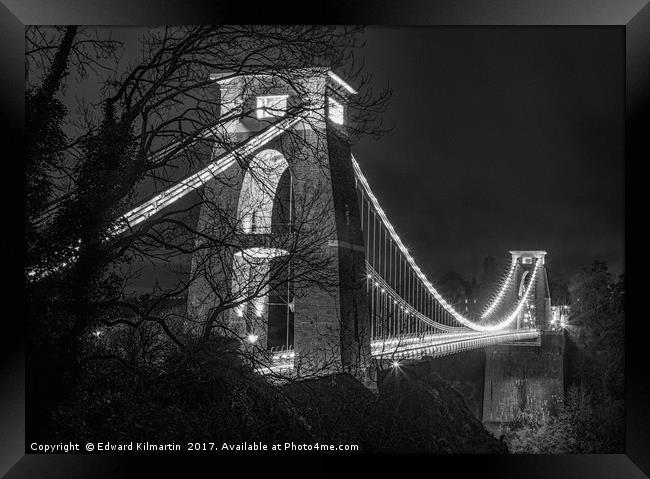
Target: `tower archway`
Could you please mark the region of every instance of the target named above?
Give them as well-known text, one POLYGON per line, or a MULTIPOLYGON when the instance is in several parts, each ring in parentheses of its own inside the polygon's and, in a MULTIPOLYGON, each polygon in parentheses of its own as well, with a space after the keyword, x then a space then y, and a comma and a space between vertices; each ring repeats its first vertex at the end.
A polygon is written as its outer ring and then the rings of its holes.
MULTIPOLYGON (((250 342, 259 342, 261 346, 276 348, 288 347, 292 345, 293 329, 292 331, 291 291, 284 256, 288 253, 282 249, 262 247, 252 247, 235 254, 232 285, 234 295, 254 291, 255 298, 237 307, 234 312, 246 324, 245 331, 250 342), (248 256, 254 258, 253 262, 244 260, 248 256)), ((237 207, 237 218, 240 231, 253 238, 258 235, 282 234, 290 231, 292 215, 292 174, 285 156, 275 149, 266 149, 256 154, 250 162, 244 174, 237 207)))
POLYGON ((248 234, 267 234, 271 233, 274 205, 280 181, 287 170, 289 165, 285 157, 278 150, 268 149, 260 152, 253 157, 245 173, 239 197, 237 213, 237 218, 242 232, 248 234))

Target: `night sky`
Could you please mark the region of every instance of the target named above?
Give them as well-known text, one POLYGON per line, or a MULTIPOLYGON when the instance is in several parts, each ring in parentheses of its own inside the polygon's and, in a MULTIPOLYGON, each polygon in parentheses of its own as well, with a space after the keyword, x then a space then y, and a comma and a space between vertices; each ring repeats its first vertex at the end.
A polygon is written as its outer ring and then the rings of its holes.
MULTIPOLYGON (((395 128, 379 140, 363 139, 352 149, 388 217, 426 275, 434 281, 447 272, 456 270, 470 280, 474 274, 479 282, 483 259, 492 254, 505 270, 511 249, 542 249, 548 251, 547 264, 551 277, 566 278, 596 259, 607 261, 614 275, 624 271, 624 34, 620 28, 566 28, 368 27, 364 35, 366 46, 357 54, 373 77, 377 90, 389 83, 394 92, 384 120, 395 128)), ((112 28, 114 38, 126 42, 125 60, 138 51, 137 38, 142 28, 112 28)), ((97 92, 96 83, 73 85, 67 96, 83 96, 92 101, 97 92)))
POLYGON ((493 254, 504 268, 511 249, 546 249, 548 273, 556 278, 567 277, 596 259, 607 261, 614 275, 624 270, 624 36, 621 29, 608 28, 367 28, 362 55, 378 86, 389 83, 395 92, 385 118, 395 129, 379 140, 364 139, 352 149, 387 215, 425 273, 433 280, 451 270, 479 280, 483 258, 493 254))

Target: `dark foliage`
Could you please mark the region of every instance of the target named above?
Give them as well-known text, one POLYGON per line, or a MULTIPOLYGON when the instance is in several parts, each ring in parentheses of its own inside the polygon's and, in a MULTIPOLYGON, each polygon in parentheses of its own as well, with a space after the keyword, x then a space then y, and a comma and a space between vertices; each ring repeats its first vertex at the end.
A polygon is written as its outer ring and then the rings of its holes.
POLYGON ((563 404, 557 414, 546 418, 537 417, 529 411, 523 411, 516 423, 511 425, 506 437, 511 452, 530 453, 624 453, 624 447, 624 330, 624 280, 612 281, 605 262, 596 261, 576 275, 569 284, 571 315, 566 331, 568 343, 572 346, 568 350, 567 390, 563 404))
POLYGON ((61 440, 117 442, 146 441, 154 443, 183 442, 236 442, 265 440, 270 442, 305 441, 313 439, 307 426, 284 396, 249 367, 243 364, 235 344, 229 339, 215 338, 208 341, 194 342, 188 341, 188 349, 182 353, 169 354, 155 367, 132 369, 120 362, 96 361, 88 364, 83 373, 83 379, 73 402, 58 413, 55 420, 57 435, 61 440))
POLYGON ((358 444, 361 452, 444 453, 505 453, 505 445, 492 437, 466 407, 462 396, 435 374, 413 376, 405 369, 387 377, 379 395, 373 393, 349 374, 341 374, 291 383, 281 387, 271 385, 243 364, 235 346, 230 340, 218 338, 210 341, 193 344, 183 355, 171 355, 156 367, 134 370, 122 363, 105 361, 89 363, 84 370, 82 383, 73 402, 59 412, 55 418, 57 440, 166 443, 207 442, 236 444, 240 442, 358 444))
POLYGON ((404 366, 389 373, 382 382, 378 397, 371 393, 360 383, 350 376, 343 374, 287 385, 283 390, 311 426, 316 436, 331 443, 358 443, 362 452, 421 453, 507 453, 505 446, 489 434, 466 407, 463 397, 436 374, 415 374, 414 369, 404 366))

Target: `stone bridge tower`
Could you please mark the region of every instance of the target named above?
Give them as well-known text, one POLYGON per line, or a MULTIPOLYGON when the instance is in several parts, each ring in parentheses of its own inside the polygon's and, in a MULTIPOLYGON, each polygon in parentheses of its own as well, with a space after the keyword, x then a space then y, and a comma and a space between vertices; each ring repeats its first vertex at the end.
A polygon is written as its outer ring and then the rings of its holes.
POLYGON ((530 251, 510 251, 513 261, 517 266, 513 283, 515 287, 511 289, 510 304, 515 304, 523 294, 532 277, 536 261, 539 263, 533 294, 530 303, 525 306, 517 319, 517 329, 535 328, 543 330, 548 329, 552 317, 550 293, 545 265, 546 251, 530 251))
POLYGON ((292 347, 296 370, 327 373, 337 370, 356 372, 367 367, 370 357, 369 321, 365 288, 365 252, 346 127, 348 98, 356 92, 328 69, 313 68, 276 75, 213 75, 216 93, 220 96, 222 118, 233 117, 217 135, 213 157, 223 154, 232 145, 262 137, 275 126, 282 125, 281 132, 235 163, 218 178, 209 180, 204 187, 202 205, 197 227, 197 251, 193 254, 191 273, 193 280, 188 291, 188 312, 192 326, 201 329, 210 318, 232 335, 263 350, 276 346, 292 347), (221 237, 222 243, 208 244, 207 237, 221 237), (235 308, 221 309, 223 303, 238 303, 235 308), (274 282, 280 283, 284 282, 280 292, 274 290, 274 282), (310 270, 309 260, 318 266, 310 270))

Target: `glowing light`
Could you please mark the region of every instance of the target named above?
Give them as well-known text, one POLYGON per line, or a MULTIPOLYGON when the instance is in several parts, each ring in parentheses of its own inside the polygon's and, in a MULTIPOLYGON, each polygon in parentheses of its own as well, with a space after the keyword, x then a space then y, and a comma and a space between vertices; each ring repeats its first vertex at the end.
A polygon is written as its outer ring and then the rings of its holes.
POLYGON ((513 277, 517 264, 512 258, 508 274, 504 283, 502 287, 495 298, 481 316, 481 319, 484 319, 492 313, 493 311, 501 302, 509 284, 513 277))
POLYGON ((242 231, 247 234, 252 232, 252 217, 249 215, 245 215, 242 219, 242 231))
POLYGON ((252 344, 256 343, 258 341, 259 337, 258 335, 253 334, 249 334, 247 337, 247 341, 252 344))
POLYGON ((257 247, 252 247, 244 250, 238 251, 233 255, 237 256, 242 257, 248 260, 272 259, 276 257, 281 256, 288 254, 287 250, 277 248, 257 247))
MULTIPOLYGON (((383 281, 378 273, 372 267, 369 262, 366 261, 366 269, 375 277, 379 278, 380 283, 386 290, 388 295, 399 303, 401 311, 408 310, 408 303, 389 285, 383 281)), ((447 332, 468 331, 465 327, 452 326, 440 323, 426 316, 418 311, 411 311, 416 318, 429 325, 434 327, 438 330, 447 332)))
POLYGON ((258 297, 253 300, 255 313, 256 317, 260 318, 263 315, 266 297, 258 297))
POLYGON ((344 81, 337 75, 331 71, 328 71, 328 75, 335 81, 338 83, 351 94, 357 94, 357 91, 344 81))
POLYGON ((328 103, 329 117, 332 122, 336 124, 342 125, 344 122, 344 108, 342 104, 330 97, 328 99, 328 103))
POLYGON ((371 273, 370 275, 369 273, 367 276, 368 279, 371 279, 372 277, 371 273))
POLYGON ((258 119, 281 117, 286 116, 287 101, 288 95, 270 95, 266 96, 257 96, 256 115, 258 119))
POLYGON ((102 335, 102 331, 100 330, 96 330, 91 334, 97 338, 98 338, 102 335))
POLYGON ((395 368, 399 368, 400 364, 399 365, 399 361, 393 361, 392 363, 392 367, 395 368))

